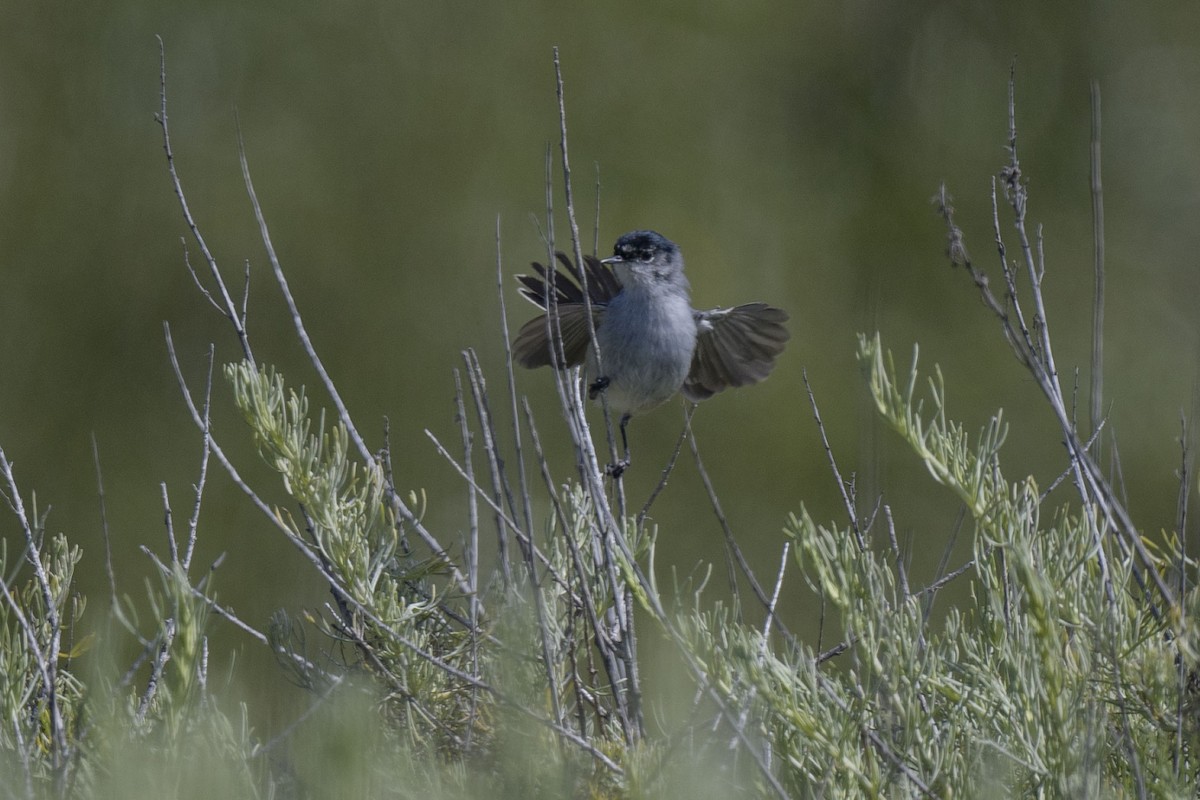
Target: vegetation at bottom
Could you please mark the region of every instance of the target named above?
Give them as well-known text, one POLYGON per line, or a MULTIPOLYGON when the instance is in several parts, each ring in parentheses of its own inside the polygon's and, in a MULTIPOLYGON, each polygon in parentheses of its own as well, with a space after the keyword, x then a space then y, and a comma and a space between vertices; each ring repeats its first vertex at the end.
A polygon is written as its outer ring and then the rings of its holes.
MULTIPOLYGON (((1040 241, 1026 234, 1027 199, 1010 103, 1009 159, 993 184, 999 271, 991 277, 970 257, 945 190, 937 197, 951 266, 965 274, 1059 423, 1066 454, 1061 479, 1046 487, 1000 457, 1008 425, 998 411, 978 433, 955 422, 939 370, 922 371, 916 355, 901 368, 876 334, 859 337, 857 358, 876 411, 934 480, 961 501, 972 556, 927 586, 911 586, 887 498, 858 498, 828 449, 831 479, 844 489, 845 519, 820 523, 799 504, 779 536, 783 566, 773 582, 744 570, 745 596, 722 602, 655 559, 658 530, 603 470, 606 456, 584 413, 587 377, 574 370, 556 377, 575 462, 567 474, 556 474, 511 374, 489 384, 471 351, 456 374, 460 442, 434 442, 472 491, 462 510, 465 547, 425 525, 421 508, 446 501, 397 491, 389 452, 365 441, 311 346, 269 238, 247 169, 244 175, 274 271, 333 413, 313 410, 304 386, 255 360, 245 326, 246 306, 233 298, 184 202, 180 205, 205 261, 204 294, 228 320, 246 358, 211 370, 202 390, 190 386, 170 353, 201 443, 194 500, 186 521, 167 512, 167 552, 144 549, 158 576, 141 591, 114 583, 110 608, 73 591, 76 568, 103 569, 101 561, 47 530, 47 518, 0 449, 0 485, 15 534, 0 541, 0 796, 17 798, 114 797, 995 797, 1197 796, 1200 736, 1196 570, 1184 549, 1192 458, 1183 448, 1178 530, 1149 538, 1136 525, 1095 455, 1102 427, 1094 418, 1086 440, 1060 380, 1040 287, 1047 272, 1040 241), (223 470, 329 588, 332 600, 322 609, 281 609, 262 631, 220 604, 217 572, 194 567, 209 471, 223 470), (227 624, 275 656, 282 679, 304 686, 310 701, 288 728, 265 738, 249 726, 249 705, 222 693, 233 677, 210 677, 209 632, 227 624), (781 595, 804 592, 845 639, 822 653, 794 635, 775 611, 781 595), (219 440, 248 435, 291 499, 277 507, 241 477, 219 440), (970 587, 935 626, 929 619, 933 598, 950 581, 970 587), (216 432, 209 423, 212 403, 235 403, 247 427, 216 432), (670 652, 671 675, 646 675, 649 642, 670 652), (115 665, 116 643, 134 644, 139 654, 131 664, 115 665)), ((160 119, 172 178, 183 201, 171 149, 164 92, 160 119)))

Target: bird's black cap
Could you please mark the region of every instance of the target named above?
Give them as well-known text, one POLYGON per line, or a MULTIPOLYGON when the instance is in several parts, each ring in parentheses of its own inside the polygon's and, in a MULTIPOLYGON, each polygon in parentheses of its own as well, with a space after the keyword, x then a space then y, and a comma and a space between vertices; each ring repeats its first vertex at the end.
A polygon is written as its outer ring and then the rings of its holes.
POLYGON ((678 247, 671 241, 657 232, 648 230, 639 230, 624 234, 617 241, 614 247, 614 260, 629 261, 649 261, 658 256, 670 257, 678 254, 678 247))

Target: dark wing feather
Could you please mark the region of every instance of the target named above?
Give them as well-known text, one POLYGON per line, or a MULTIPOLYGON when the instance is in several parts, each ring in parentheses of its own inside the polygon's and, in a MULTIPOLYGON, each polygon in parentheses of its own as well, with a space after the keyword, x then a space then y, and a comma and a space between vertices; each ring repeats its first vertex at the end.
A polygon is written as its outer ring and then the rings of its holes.
POLYGON ((786 312, 762 303, 751 303, 732 308, 695 312, 697 327, 697 342, 689 374, 681 390, 685 397, 694 402, 706 399, 728 387, 738 387, 760 382, 768 376, 790 336, 784 324, 790 318, 786 312))
MULTIPOLYGON (((593 329, 600 324, 604 307, 622 289, 612 269, 593 256, 584 256, 585 270, 582 274, 565 253, 557 252, 556 258, 563 268, 552 270, 535 261, 531 266, 537 275, 517 275, 521 294, 540 308, 548 309, 551 283, 553 287, 562 339, 564 363, 556 364, 557 368, 576 366, 584 362, 590 341, 585 311, 583 285, 585 277, 593 312, 593 329)), ((523 325, 513 343, 513 356, 517 363, 526 368, 533 368, 555 364, 547 326, 547 314, 542 314, 523 325)))
POLYGON ((537 262, 530 264, 537 275, 519 275, 515 277, 521 285, 520 294, 542 309, 548 308, 549 288, 552 280, 558 304, 583 303, 584 297, 582 286, 586 276, 588 295, 593 305, 606 305, 621 289, 619 282, 610 266, 602 263, 595 256, 584 255, 585 270, 582 274, 565 253, 558 251, 555 256, 562 266, 562 270, 552 270, 537 262))
POLYGON ((595 303, 605 304, 621 292, 622 288, 620 282, 611 266, 603 263, 596 256, 585 255, 584 259, 587 270, 589 293, 595 303))
MULTIPOLYGON (((547 329, 547 314, 542 314, 523 325, 512 345, 513 356, 516 362, 526 368, 549 366, 557 361, 554 357, 547 329)), ((560 304, 558 310, 563 350, 563 362, 555 365, 558 369, 582 364, 586 356, 590 341, 584 306, 577 304, 560 304)), ((597 305, 593 310, 594 327, 600 324, 603 308, 597 305)))

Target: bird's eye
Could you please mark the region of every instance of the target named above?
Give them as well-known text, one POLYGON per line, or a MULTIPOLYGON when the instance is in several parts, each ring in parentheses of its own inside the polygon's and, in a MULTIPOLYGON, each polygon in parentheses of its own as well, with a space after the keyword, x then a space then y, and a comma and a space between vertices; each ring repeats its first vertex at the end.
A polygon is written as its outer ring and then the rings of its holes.
POLYGON ((638 254, 638 259, 643 262, 647 262, 651 260, 653 256, 653 252, 649 249, 642 249, 638 254))

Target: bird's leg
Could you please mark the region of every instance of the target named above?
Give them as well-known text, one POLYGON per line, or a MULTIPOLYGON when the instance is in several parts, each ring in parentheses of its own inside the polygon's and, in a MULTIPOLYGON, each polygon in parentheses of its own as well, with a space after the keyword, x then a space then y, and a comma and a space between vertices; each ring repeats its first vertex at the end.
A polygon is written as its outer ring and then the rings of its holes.
POLYGON ((610 379, 606 376, 601 376, 588 386, 588 399, 594 401, 600 393, 604 391, 610 384, 610 379))
POLYGON ((622 415, 619 425, 621 435, 624 454, 622 460, 614 464, 609 465, 606 470, 614 479, 619 478, 629 466, 631 462, 629 448, 627 438, 626 427, 631 418, 631 414, 627 413, 622 415))
POLYGON ((628 446, 626 427, 631 418, 629 413, 623 414, 619 424, 622 441, 623 451, 622 470, 631 464, 629 445, 628 446))
MULTIPOLYGON (((628 467, 630 463, 630 456, 626 430, 626 426, 631 418, 630 413, 624 413, 621 418, 619 424, 624 454, 623 459, 606 467, 606 473, 618 479, 628 467)), ((588 386, 588 399, 594 401, 601 392, 605 391, 610 384, 610 379, 606 376, 601 376, 588 386)))

